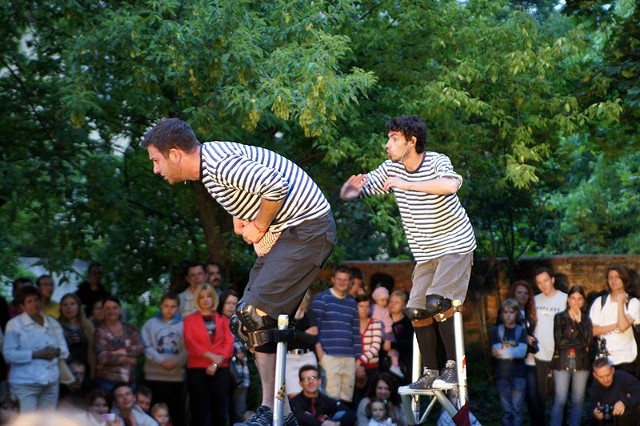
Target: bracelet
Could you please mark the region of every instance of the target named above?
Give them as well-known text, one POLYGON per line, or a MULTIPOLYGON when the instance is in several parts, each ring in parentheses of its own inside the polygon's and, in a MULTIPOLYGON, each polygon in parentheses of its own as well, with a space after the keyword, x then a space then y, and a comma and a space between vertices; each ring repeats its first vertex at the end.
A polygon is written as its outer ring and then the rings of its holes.
POLYGON ((253 223, 253 224, 256 229, 261 233, 265 233, 268 231, 264 230, 261 230, 257 225, 255 220, 251 222, 253 223))

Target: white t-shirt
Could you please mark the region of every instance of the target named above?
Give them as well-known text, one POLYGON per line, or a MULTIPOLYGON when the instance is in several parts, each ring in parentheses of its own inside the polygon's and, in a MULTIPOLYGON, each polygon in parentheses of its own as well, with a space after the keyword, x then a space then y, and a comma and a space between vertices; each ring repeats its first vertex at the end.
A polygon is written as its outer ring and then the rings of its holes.
POLYGON ((557 290, 552 296, 545 296, 542 292, 534 297, 536 307, 537 319, 537 323, 534 335, 538 339, 540 351, 535 354, 535 358, 542 361, 551 361, 554 353, 554 318, 556 314, 561 312, 566 309, 567 294, 561 291, 557 290))
MULTIPOLYGON (((616 365, 623 363, 628 363, 634 361, 637 355, 637 347, 634 336, 632 327, 629 328, 623 332, 612 331, 601 336, 606 339, 606 347, 609 353, 609 359, 616 365)), ((617 322, 618 308, 618 303, 612 300, 611 295, 606 295, 598 298, 592 304, 589 315, 594 326, 605 326, 613 324, 617 322), (601 297, 606 297, 606 302, 603 307, 601 297)), ((640 322, 640 301, 633 297, 625 308, 625 313, 631 315, 634 319, 635 323, 640 322)))

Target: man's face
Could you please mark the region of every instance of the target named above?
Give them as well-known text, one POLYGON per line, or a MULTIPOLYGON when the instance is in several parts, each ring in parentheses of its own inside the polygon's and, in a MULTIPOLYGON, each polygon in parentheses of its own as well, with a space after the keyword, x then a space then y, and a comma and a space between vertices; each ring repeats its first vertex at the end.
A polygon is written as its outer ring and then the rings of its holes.
POLYGON ((413 137, 408 141, 405 137, 403 133, 399 131, 390 131, 388 134, 388 140, 386 144, 386 153, 390 160, 394 162, 401 161, 404 156, 413 149, 415 152, 415 137, 413 137))
POLYGON ((85 366, 80 364, 73 364, 69 367, 74 377, 76 383, 80 384, 84 381, 86 370, 85 366))
POLYGON ((166 321, 171 319, 175 316, 178 311, 178 301, 170 299, 165 299, 161 304, 160 308, 162 317, 166 321))
POLYGON ((208 282, 212 285, 216 287, 220 284, 222 278, 220 269, 218 265, 209 264, 207 266, 208 282))
POLYGON ((599 368, 594 369, 593 376, 603 387, 607 388, 611 386, 613 381, 614 373, 614 367, 607 365, 599 368))
POLYGON ((192 289, 195 289, 199 285, 204 283, 206 279, 206 274, 203 267, 200 265, 188 268, 187 272, 186 279, 192 289))
POLYGON ((539 289, 543 294, 548 295, 552 293, 554 289, 554 278, 550 276, 547 272, 543 272, 535 276, 536 283, 539 289))
POLYGON ((137 393, 137 403, 138 405, 143 411, 148 413, 150 409, 151 405, 151 398, 145 395, 139 393, 138 395, 137 393))
POLYGON ((346 294, 349 288, 350 284, 350 274, 343 272, 336 272, 332 278, 332 282, 334 290, 341 294, 346 294))
POLYGON ((160 175, 171 185, 181 182, 185 180, 182 176, 181 168, 180 165, 182 157, 182 152, 176 149, 171 149, 166 158, 155 146, 151 145, 147 147, 149 158, 152 161, 154 174, 160 175))
POLYGON ((41 279, 38 283, 38 287, 40 290, 41 296, 45 299, 49 299, 53 293, 54 289, 54 286, 53 279, 49 277, 46 277, 41 279))
POLYGON ((136 398, 131 388, 127 386, 119 386, 114 392, 114 399, 117 406, 121 411, 130 411, 133 407, 136 402, 136 398))
POLYGON ((306 396, 317 396, 319 388, 321 384, 321 379, 318 371, 312 370, 305 370, 301 375, 300 384, 306 396))
POLYGON ((89 272, 89 278, 92 283, 99 284, 101 281, 103 274, 103 268, 98 266, 93 266, 89 272))

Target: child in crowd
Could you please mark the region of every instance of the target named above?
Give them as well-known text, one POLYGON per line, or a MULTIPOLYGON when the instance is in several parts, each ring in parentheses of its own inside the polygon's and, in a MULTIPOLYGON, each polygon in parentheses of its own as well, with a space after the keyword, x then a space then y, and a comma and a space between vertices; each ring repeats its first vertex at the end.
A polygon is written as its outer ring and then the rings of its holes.
POLYGON ((495 327, 492 336, 492 356, 496 358, 495 371, 500 400, 503 410, 502 423, 506 426, 520 426, 523 418, 523 407, 526 385, 526 373, 524 361, 527 351, 527 333, 524 327, 518 324, 519 310, 518 302, 514 299, 506 299, 501 306, 503 323, 495 327))
POLYGON ((151 409, 151 414, 153 418, 157 421, 159 426, 172 426, 170 419, 168 406, 164 403, 160 402, 153 405, 151 409))
POLYGON ((388 413, 389 412, 387 404, 384 400, 373 398, 367 405, 366 410, 369 420, 368 426, 396 426, 396 425, 391 418, 388 413))
POLYGON ((391 348, 391 342, 396 341, 393 332, 393 321, 388 310, 387 306, 389 302, 389 291, 384 287, 380 286, 375 289, 372 294, 372 298, 374 301, 371 317, 375 320, 380 321, 384 326, 384 339, 385 341, 384 348, 391 360, 391 366, 388 371, 403 379, 404 375, 399 365, 399 351, 391 348))

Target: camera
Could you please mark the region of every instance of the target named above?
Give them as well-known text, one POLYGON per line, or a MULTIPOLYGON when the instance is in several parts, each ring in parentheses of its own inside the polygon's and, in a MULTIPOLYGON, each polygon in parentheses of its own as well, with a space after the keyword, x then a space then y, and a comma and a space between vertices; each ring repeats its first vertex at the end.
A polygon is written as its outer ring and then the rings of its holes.
POLYGON ((598 405, 597 410, 603 414, 603 420, 607 421, 612 420, 613 416, 612 412, 613 410, 613 406, 608 404, 604 404, 604 405, 599 406, 598 405))

